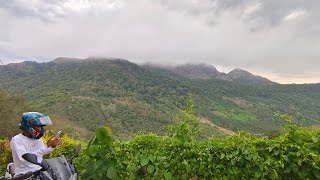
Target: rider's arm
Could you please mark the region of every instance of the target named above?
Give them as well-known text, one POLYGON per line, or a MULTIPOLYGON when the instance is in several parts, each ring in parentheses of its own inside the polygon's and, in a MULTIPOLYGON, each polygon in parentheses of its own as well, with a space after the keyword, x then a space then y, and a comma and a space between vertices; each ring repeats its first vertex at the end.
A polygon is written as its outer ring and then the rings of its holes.
POLYGON ((34 154, 36 154, 38 156, 42 156, 47 154, 54 150, 54 148, 50 147, 49 147, 43 143, 42 137, 41 139, 41 148, 34 152, 34 154))
POLYGON ((40 145, 38 150, 31 152, 27 152, 27 151, 24 144, 17 140, 12 140, 10 143, 11 148, 15 151, 19 160, 23 161, 24 159, 22 157, 23 154, 30 153, 34 154, 38 156, 42 156, 51 152, 51 151, 55 149, 51 147, 47 147, 43 142, 41 138, 41 140, 40 145))

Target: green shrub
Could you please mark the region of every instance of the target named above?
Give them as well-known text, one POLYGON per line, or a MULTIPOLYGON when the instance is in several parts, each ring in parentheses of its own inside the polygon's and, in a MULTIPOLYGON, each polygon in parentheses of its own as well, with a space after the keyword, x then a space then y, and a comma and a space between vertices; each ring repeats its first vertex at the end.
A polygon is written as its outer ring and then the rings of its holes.
POLYGON ((261 137, 257 137, 244 132, 240 132, 235 135, 222 138, 204 139, 199 138, 199 132, 201 132, 197 127, 197 122, 192 114, 192 103, 191 100, 185 109, 178 118, 179 122, 171 128, 170 136, 165 136, 161 137, 154 134, 139 134, 128 141, 113 141, 111 135, 111 129, 106 126, 97 129, 85 152, 84 156, 89 160, 85 169, 81 174, 81 178, 86 179, 164 179, 168 180, 175 179, 286 179, 320 179, 320 147, 319 143, 320 135, 320 130, 312 130, 292 124, 288 116, 283 115, 279 115, 279 118, 287 122, 284 128, 286 132, 274 138, 261 137))
POLYGON ((0 159, 0 174, 1 172, 0 176, 4 175, 6 169, 6 165, 11 162, 12 162, 12 155, 10 147, 9 140, 1 140, 0 138, 0 156, 1 154, 0 159))

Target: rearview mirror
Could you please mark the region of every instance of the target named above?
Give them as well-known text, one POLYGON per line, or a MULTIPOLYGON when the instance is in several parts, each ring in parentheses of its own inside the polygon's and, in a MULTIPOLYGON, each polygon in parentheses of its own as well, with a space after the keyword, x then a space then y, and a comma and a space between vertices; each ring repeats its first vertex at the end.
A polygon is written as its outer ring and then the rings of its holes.
POLYGON ((79 144, 75 147, 74 151, 74 155, 77 156, 79 153, 81 148, 81 144, 79 144))
POLYGON ((24 155, 23 153, 22 158, 31 163, 39 165, 37 164, 39 164, 37 160, 37 156, 35 154, 27 153, 25 154, 24 155))
POLYGON ((38 157, 34 154, 30 153, 25 153, 27 154, 23 154, 22 157, 22 158, 31 163, 34 164, 41 166, 43 170, 47 170, 48 169, 48 165, 40 163, 38 163, 37 158, 38 157))

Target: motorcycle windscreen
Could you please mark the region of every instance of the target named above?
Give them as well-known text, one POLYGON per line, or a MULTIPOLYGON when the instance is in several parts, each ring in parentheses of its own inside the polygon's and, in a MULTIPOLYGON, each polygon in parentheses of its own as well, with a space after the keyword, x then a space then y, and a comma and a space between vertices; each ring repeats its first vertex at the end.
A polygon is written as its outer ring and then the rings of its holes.
POLYGON ((71 169, 69 168, 68 163, 64 157, 65 156, 60 157, 57 157, 49 159, 46 159, 42 162, 48 164, 51 168, 52 169, 47 171, 51 174, 51 176, 55 176, 54 179, 63 179, 61 180, 69 179, 72 175, 71 169), (49 172, 49 171, 53 171, 51 172, 49 172))

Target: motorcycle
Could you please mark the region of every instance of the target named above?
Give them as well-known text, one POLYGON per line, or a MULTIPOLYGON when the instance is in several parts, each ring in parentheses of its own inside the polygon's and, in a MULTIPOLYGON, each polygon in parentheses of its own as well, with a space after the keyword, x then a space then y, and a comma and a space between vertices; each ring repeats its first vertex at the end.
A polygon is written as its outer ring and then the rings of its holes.
POLYGON ((5 176, 1 177, 0 176, 0 180, 77 180, 78 178, 78 174, 76 169, 73 163, 73 159, 78 155, 81 148, 80 144, 75 147, 74 151, 74 155, 68 160, 66 159, 64 155, 48 159, 44 159, 41 163, 38 163, 36 155, 31 153, 27 153, 21 156, 25 159, 25 160, 29 162, 40 166, 42 168, 38 171, 32 172, 31 171, 21 175, 14 176, 14 174, 12 170, 13 168, 13 163, 8 164, 7 169, 5 176))

